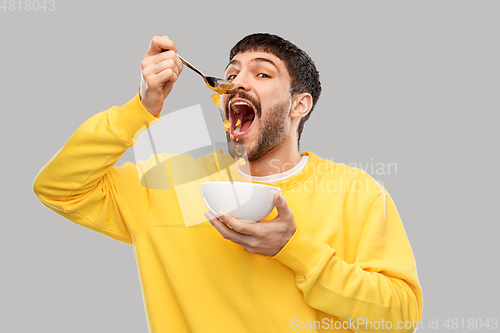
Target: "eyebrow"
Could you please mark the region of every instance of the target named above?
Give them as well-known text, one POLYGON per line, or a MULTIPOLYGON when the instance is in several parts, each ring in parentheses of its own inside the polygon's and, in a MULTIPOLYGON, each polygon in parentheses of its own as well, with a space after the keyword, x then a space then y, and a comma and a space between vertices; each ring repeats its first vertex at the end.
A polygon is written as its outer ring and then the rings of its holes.
POLYGON ((279 68, 275 62, 270 59, 261 57, 257 58, 256 58, 251 61, 252 62, 266 62, 271 64, 275 67, 278 72, 279 72, 279 68))
MULTIPOLYGON (((278 72, 280 72, 279 68, 275 62, 270 59, 262 57, 258 57, 251 60, 250 62, 266 62, 271 64, 275 67, 278 72)), ((230 61, 226 67, 225 70, 231 65, 238 65, 241 63, 237 60, 234 59, 230 61)))
POLYGON ((232 59, 234 60, 231 60, 225 68, 226 71, 227 69, 230 65, 240 64, 239 63, 239 61, 232 59))

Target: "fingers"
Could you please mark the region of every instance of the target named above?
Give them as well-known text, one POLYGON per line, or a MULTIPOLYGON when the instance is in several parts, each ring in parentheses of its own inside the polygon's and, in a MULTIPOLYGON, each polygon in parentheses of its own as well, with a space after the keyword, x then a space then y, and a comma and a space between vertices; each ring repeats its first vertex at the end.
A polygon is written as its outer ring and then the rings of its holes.
POLYGON ((151 41, 150 46, 145 57, 141 62, 141 66, 143 77, 149 86, 156 84, 161 84, 162 85, 168 81, 175 82, 182 71, 183 65, 180 59, 175 53, 178 49, 174 42, 166 36, 154 36, 151 41), (169 51, 162 51, 168 47, 169 51))
POLYGON ((150 67, 161 64, 168 63, 172 66, 175 65, 181 72, 183 65, 181 61, 174 51, 167 51, 152 56, 148 56, 144 58, 141 62, 141 67, 143 70, 150 67))
MULTIPOLYGON (((174 74, 175 80, 169 80, 174 82, 180 74, 182 70, 182 63, 177 62, 178 58, 173 51, 169 51, 166 55, 162 54, 148 58, 145 58, 141 63, 142 71, 144 79, 147 80, 152 76, 158 75, 165 71, 167 72, 163 74, 163 76, 169 76, 169 69, 174 74)), ((165 82, 169 79, 162 81, 165 82)), ((162 78, 165 79, 165 77, 162 78)))
MULTIPOLYGON (((172 84, 174 82, 178 80, 178 74, 172 69, 168 68, 160 73, 148 76, 144 78, 145 82, 147 83, 146 87, 150 89, 146 92, 146 96, 151 95, 157 93, 166 87, 166 83, 172 84)), ((160 102, 165 98, 160 97, 158 102, 160 102)), ((164 93, 163 96, 167 96, 164 93)))
MULTIPOLYGON (((250 236, 241 233, 229 227, 226 221, 229 220, 230 215, 226 214, 218 214, 223 221, 222 223, 219 219, 209 212, 204 215, 209 221, 222 236, 226 239, 234 242, 238 244, 243 246, 245 244, 250 240, 250 236)), ((240 222, 243 223, 245 222, 240 222)))
POLYGON ((179 51, 176 45, 168 36, 164 35, 165 36, 154 36, 151 40, 150 44, 145 56, 147 57, 149 56, 153 56, 162 52, 163 49, 170 50, 175 52, 179 51))
POLYGON ((255 236, 254 233, 255 235, 256 224, 254 223, 243 222, 229 214, 225 212, 219 210, 218 214, 222 221, 232 228, 235 231, 240 234, 248 235, 252 235, 255 236))
POLYGON ((163 102, 173 88, 173 83, 176 82, 183 69, 183 65, 176 53, 178 49, 174 42, 166 36, 155 36, 152 39, 148 50, 145 57, 141 62, 142 77, 141 78, 140 93, 141 103, 152 115, 157 116, 161 111, 163 107, 163 102), (170 50, 164 52, 165 48, 170 50))
MULTIPOLYGON (((292 215, 285 218, 277 218, 265 223, 251 223, 243 222, 233 217, 229 214, 222 212, 218 213, 220 220, 208 212, 205 215, 210 222, 225 239, 233 242, 243 247, 247 252, 257 254, 272 256, 279 252, 287 243, 291 238, 297 228, 292 215)), ((288 210, 287 204, 282 201, 279 204, 285 205, 288 210)), ((283 213, 288 215, 288 212, 283 213)))

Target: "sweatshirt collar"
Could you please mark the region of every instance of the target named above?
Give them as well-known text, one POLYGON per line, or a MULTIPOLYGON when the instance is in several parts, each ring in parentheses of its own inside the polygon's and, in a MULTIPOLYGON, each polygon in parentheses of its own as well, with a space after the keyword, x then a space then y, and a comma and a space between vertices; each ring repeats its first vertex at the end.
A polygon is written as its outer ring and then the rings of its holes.
MULTIPOLYGON (((251 181, 258 184, 262 184, 279 187, 284 191, 290 190, 294 187, 301 185, 306 179, 312 175, 316 166, 318 162, 319 157, 311 152, 307 151, 300 154, 303 156, 308 156, 307 163, 296 173, 287 178, 276 181, 269 182, 265 181, 259 181, 259 177, 252 177, 251 181)), ((251 177, 246 174, 242 174, 237 167, 238 163, 234 163, 231 167, 231 173, 236 176, 234 181, 238 181, 237 177, 244 181, 248 181, 246 176, 251 177)))

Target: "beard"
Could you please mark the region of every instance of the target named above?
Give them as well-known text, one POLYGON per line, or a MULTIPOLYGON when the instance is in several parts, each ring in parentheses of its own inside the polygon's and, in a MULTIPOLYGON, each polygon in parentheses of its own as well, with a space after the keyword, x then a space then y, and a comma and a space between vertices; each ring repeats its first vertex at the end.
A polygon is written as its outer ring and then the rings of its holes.
MULTIPOLYGON (((257 142, 253 146, 246 148, 246 152, 248 161, 253 161, 262 157, 272 151, 285 141, 287 134, 287 128, 286 123, 289 113, 291 105, 291 101, 279 102, 272 106, 269 110, 264 113, 268 115, 263 121, 260 103, 249 98, 249 96, 240 96, 237 97, 245 98, 253 103, 257 110, 256 117, 261 120, 261 127, 257 142)), ((226 132, 226 137, 228 142, 228 146, 230 154, 233 158, 243 156, 244 150, 244 139, 239 144, 230 138, 230 134, 226 132)))

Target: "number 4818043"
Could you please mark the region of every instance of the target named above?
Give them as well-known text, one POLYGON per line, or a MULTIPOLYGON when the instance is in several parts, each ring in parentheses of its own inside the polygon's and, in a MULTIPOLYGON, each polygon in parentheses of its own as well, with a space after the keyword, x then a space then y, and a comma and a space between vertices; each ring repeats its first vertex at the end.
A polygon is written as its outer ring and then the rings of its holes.
POLYGON ((41 11, 55 11, 55 0, 3 0, 0 6, 0 9, 4 11, 11 11, 9 12, 18 11, 24 11, 28 12, 32 11, 36 12, 41 11))

